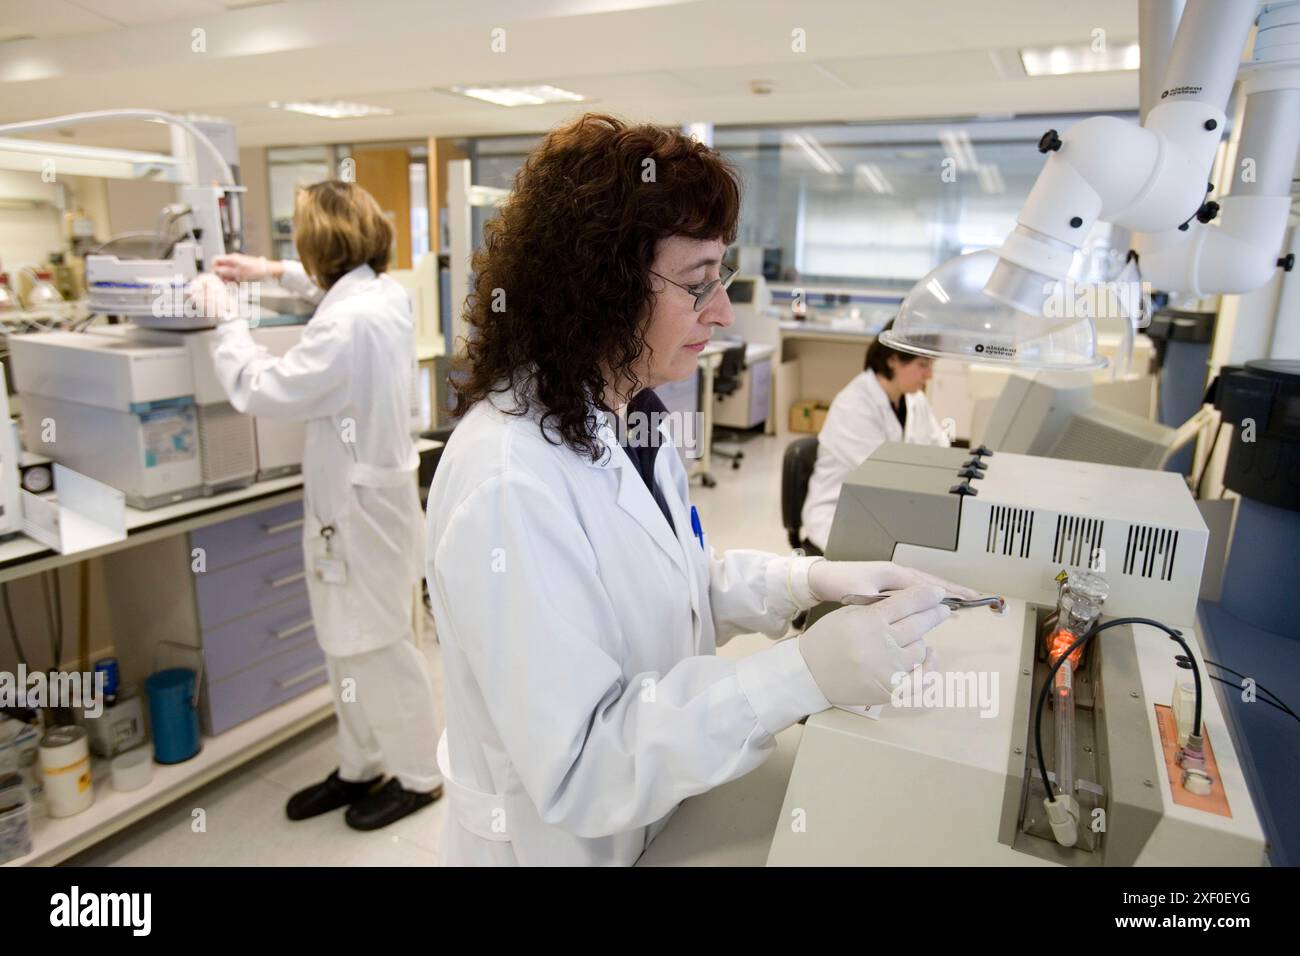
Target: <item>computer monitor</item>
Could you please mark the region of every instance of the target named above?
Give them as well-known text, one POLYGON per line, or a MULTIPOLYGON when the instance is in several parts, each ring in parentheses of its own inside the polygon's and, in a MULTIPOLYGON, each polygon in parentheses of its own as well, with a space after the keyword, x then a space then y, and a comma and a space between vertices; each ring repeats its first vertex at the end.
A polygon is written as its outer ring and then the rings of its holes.
POLYGON ((728 295, 732 306, 734 319, 730 335, 752 344, 776 346, 779 342, 779 319, 771 310, 771 294, 763 277, 755 274, 745 273, 735 277, 728 289, 728 295))
POLYGON ((733 305, 750 305, 754 304, 757 285, 759 280, 747 277, 745 278, 737 277, 728 289, 729 299, 733 305))

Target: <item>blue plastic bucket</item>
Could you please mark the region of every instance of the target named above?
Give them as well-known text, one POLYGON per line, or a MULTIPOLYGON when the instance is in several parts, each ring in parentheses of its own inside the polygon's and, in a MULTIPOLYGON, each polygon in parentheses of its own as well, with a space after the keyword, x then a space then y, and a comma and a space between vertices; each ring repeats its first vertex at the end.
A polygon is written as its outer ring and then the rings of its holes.
POLYGON ((200 751, 201 743, 196 687, 197 676, 195 670, 179 667, 159 671, 145 679, 145 689, 148 697, 153 736, 154 759, 160 764, 174 764, 190 759, 200 751))

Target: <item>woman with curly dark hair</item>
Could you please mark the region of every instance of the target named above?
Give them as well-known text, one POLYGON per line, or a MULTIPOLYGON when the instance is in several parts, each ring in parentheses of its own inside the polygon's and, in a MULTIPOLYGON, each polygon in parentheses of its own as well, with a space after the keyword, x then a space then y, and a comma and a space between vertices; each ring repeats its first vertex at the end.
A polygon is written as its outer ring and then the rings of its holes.
POLYGON ((663 409, 652 388, 693 375, 712 330, 732 324, 723 254, 736 231, 741 196, 735 172, 716 153, 678 132, 589 114, 552 132, 527 159, 474 261, 477 283, 465 310, 471 329, 457 390, 460 421, 442 457, 429 498, 426 573, 443 656, 447 727, 438 754, 452 809, 442 844, 446 862, 493 864, 631 864, 682 800, 745 774, 771 753, 776 732, 831 704, 867 705, 890 700, 890 676, 920 666, 927 655, 922 635, 946 616, 943 593, 973 593, 890 563, 841 562, 744 550, 713 554, 689 500, 687 478, 663 409), (801 636, 732 663, 715 657, 715 645, 741 632, 782 636, 794 614, 818 602, 905 588, 872 607, 848 607, 829 614, 801 636))

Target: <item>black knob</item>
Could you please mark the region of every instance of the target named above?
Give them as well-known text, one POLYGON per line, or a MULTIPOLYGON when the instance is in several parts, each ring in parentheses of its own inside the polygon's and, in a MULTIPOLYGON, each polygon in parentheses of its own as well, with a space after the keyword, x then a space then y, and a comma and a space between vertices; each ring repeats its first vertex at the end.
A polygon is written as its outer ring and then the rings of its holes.
POLYGON ((1076 216, 1071 218, 1070 223, 1071 227, 1076 229, 1080 227, 1083 223, 1083 218, 1076 216))
POLYGON ((1278 259, 1276 264, 1286 272, 1291 272, 1295 263, 1295 253, 1289 253, 1289 254, 1278 259))
POLYGON ((1062 142, 1056 130, 1050 128, 1040 139, 1038 145, 1038 149, 1040 153, 1045 153, 1059 150, 1062 146, 1062 142))
POLYGON ((1218 125, 1217 120, 1211 119, 1204 122, 1204 128, 1208 131, 1212 131, 1216 129, 1218 125))
POLYGON ((972 454, 975 456, 992 456, 994 453, 983 444, 972 450, 972 454))
POLYGON ((1209 222, 1216 218, 1220 210, 1220 205, 1214 201, 1208 201, 1201 206, 1196 215, 1197 220, 1204 224, 1209 222))

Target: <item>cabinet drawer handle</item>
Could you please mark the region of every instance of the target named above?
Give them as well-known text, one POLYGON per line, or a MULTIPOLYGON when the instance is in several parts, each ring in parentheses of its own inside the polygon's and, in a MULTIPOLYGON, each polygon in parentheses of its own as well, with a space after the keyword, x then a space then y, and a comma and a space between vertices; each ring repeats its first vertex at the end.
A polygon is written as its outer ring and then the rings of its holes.
POLYGON ((306 571, 300 571, 295 573, 283 576, 279 578, 273 579, 268 582, 271 588, 277 589, 305 579, 306 575, 306 571))
POLYGON ((305 519, 300 518, 298 519, 289 521, 273 525, 262 525, 263 532, 268 535, 274 535, 303 526, 305 519))
POLYGON ((273 635, 276 640, 284 640, 308 629, 312 627, 313 623, 313 619, 309 618, 306 620, 285 628, 273 630, 273 635))
POLYGON ((281 689, 287 689, 296 685, 304 682, 322 673, 326 672, 327 666, 322 664, 296 676, 285 680, 279 680, 274 683, 281 689))

